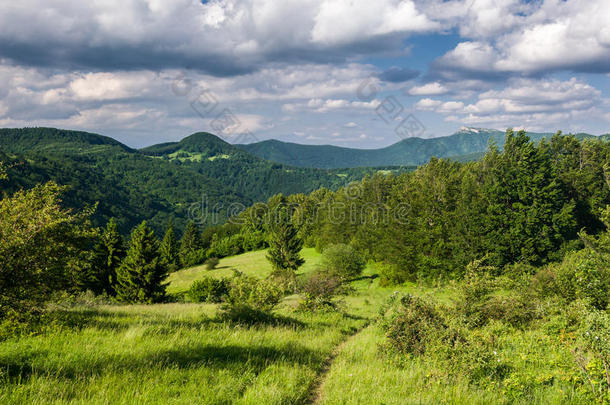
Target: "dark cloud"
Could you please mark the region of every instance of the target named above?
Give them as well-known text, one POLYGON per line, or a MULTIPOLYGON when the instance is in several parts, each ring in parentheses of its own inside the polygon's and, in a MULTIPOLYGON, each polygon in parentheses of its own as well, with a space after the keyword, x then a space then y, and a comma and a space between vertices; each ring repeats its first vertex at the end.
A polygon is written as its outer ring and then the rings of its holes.
POLYGON ((383 81, 395 83, 399 83, 414 79, 419 76, 420 72, 416 70, 414 70, 407 68, 393 67, 379 74, 378 77, 383 81))

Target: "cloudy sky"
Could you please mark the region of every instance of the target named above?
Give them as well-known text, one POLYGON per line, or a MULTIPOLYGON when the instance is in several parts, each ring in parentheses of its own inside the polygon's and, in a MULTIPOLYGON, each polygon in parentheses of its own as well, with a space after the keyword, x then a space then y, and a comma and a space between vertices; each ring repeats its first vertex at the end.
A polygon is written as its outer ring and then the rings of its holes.
POLYGON ((386 146, 408 136, 433 137, 451 134, 463 126, 503 129, 510 127, 539 131, 588 132, 598 134, 610 132, 610 0, 98 0, 24 0, 0 2, 0 127, 47 126, 85 130, 105 134, 137 147, 181 138, 196 131, 211 131, 234 143, 275 138, 293 142, 370 148, 386 146))

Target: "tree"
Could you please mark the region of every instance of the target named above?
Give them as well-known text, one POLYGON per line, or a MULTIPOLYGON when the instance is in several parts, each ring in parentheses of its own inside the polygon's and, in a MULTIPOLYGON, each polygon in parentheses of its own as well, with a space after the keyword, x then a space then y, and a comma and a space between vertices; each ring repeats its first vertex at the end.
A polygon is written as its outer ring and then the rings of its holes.
POLYGON ((66 189, 50 182, 25 191, 19 191, 0 200, 0 318, 21 315, 37 308, 55 291, 70 289, 79 277, 81 270, 89 265, 90 251, 86 249, 91 246, 96 233, 90 226, 89 219, 93 210, 87 209, 77 213, 62 208, 60 196, 66 189))
POLYGON ((303 246, 303 241, 298 235, 298 231, 292 223, 290 215, 286 207, 278 207, 276 218, 269 223, 269 244, 270 248, 266 257, 270 262, 274 270, 274 275, 283 277, 288 280, 294 280, 296 270, 305 262, 299 254, 303 246))
POLYGON ((154 303, 162 301, 165 297, 166 284, 164 282, 168 275, 168 269, 162 262, 159 252, 159 242, 155 236, 153 231, 144 221, 132 231, 130 245, 126 256, 117 272, 117 278, 118 284, 116 288, 118 298, 124 302, 135 303, 154 303))
POLYGON ((177 270, 179 267, 179 247, 174 228, 173 220, 170 220, 168 223, 165 234, 160 246, 159 253, 160 254, 162 263, 167 266, 170 272, 177 270))
POLYGON ((568 200, 562 192, 562 188, 552 164, 549 146, 543 140, 538 147, 520 130, 516 135, 510 129, 507 133, 503 153, 494 152, 487 154, 482 164, 489 168, 483 188, 487 204, 487 227, 484 239, 487 250, 497 266, 520 261, 536 265, 545 263, 550 253, 558 250, 563 242, 575 237, 574 204, 568 200))
POLYGON ((187 267, 193 266, 203 262, 205 254, 204 250, 202 246, 201 235, 197 227, 193 221, 190 221, 187 225, 181 240, 179 255, 182 266, 187 267))
POLYGON ((101 235, 95 249, 94 277, 89 286, 84 286, 98 294, 105 293, 112 296, 117 295, 114 288, 117 281, 116 276, 117 270, 125 256, 125 250, 123 238, 119 232, 117 223, 115 219, 111 218, 101 235))
POLYGON ((324 270, 330 274, 338 277, 343 280, 345 280, 359 276, 365 268, 366 263, 362 257, 354 248, 349 245, 343 244, 335 244, 329 246, 323 251, 321 264, 324 270))

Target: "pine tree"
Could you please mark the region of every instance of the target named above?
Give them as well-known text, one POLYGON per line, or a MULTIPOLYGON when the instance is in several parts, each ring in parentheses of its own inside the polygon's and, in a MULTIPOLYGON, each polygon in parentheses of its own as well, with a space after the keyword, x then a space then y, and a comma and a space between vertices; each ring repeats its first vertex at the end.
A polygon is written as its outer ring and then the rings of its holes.
POLYGON ((144 221, 132 231, 130 245, 126 256, 117 272, 118 285, 116 289, 118 298, 124 302, 137 303, 155 303, 164 300, 166 284, 164 282, 168 275, 168 268, 162 263, 159 253, 159 243, 152 230, 144 221))
POLYGON ((107 224, 107 226, 102 233, 99 241, 96 247, 96 269, 95 286, 91 289, 96 293, 105 293, 109 295, 116 295, 115 287, 116 283, 116 273, 125 255, 124 241, 118 230, 118 227, 115 219, 111 218, 107 224))
POLYGON ((303 241, 298 235, 298 231, 292 223, 289 213, 285 207, 279 207, 278 212, 273 221, 269 225, 269 250, 266 257, 272 265, 275 275, 290 279, 294 279, 296 270, 304 263, 304 259, 300 256, 300 252, 303 246, 303 241))
POLYGON ((178 243, 175 232, 175 231, 172 219, 168 223, 165 234, 160 247, 159 252, 161 259, 162 263, 167 266, 169 271, 176 271, 179 267, 179 248, 178 243))
POLYGON ((187 225, 180 243, 180 248, 179 255, 182 266, 187 267, 199 264, 204 261, 204 253, 201 239, 201 235, 194 222, 190 221, 187 225))

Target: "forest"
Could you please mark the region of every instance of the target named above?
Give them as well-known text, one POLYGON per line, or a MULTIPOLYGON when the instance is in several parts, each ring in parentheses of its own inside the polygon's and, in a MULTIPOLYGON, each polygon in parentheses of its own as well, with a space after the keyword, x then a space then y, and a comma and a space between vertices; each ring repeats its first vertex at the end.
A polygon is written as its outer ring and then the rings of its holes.
MULTIPOLYGON (((363 171, 361 179, 298 193, 278 193, 228 217, 223 224, 204 226, 186 217, 164 216, 162 233, 145 220, 131 227, 127 238, 120 226, 136 221, 106 214, 100 227, 96 203, 75 207, 75 193, 67 205, 63 199, 70 191, 59 179, 17 188, 18 159, 4 155, 1 168, 0 241, 0 401, 4 403, 194 403, 486 403, 610 403, 610 143, 560 134, 534 142, 525 131, 507 131, 502 150, 492 143, 481 160, 466 163, 434 158, 415 169, 363 171), (187 223, 177 228, 177 218, 187 223)), ((171 163, 172 157, 190 157, 182 145, 169 144, 147 150, 177 168, 195 163, 171 163)), ((136 157, 135 162, 157 162, 151 157, 136 157)), ((207 154, 207 148, 189 151, 207 154)))

